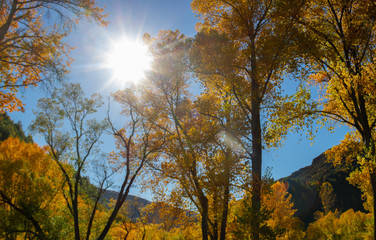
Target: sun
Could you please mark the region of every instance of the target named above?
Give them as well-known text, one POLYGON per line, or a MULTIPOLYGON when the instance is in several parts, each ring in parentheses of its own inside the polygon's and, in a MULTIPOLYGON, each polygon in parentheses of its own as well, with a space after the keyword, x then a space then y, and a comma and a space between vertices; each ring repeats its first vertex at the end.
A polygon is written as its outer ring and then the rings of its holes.
POLYGON ((106 68, 111 69, 112 73, 112 82, 117 82, 121 84, 132 83, 137 83, 145 77, 145 73, 151 68, 152 58, 151 54, 147 45, 140 40, 133 40, 126 38, 122 38, 122 39, 112 43, 111 49, 107 54, 106 64, 106 68))

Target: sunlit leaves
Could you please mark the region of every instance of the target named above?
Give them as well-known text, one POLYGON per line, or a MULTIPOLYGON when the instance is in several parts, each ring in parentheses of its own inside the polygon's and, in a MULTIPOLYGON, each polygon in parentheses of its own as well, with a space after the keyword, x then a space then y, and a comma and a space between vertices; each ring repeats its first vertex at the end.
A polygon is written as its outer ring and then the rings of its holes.
POLYGON ((338 211, 334 212, 330 212, 326 215, 320 218, 315 222, 309 225, 307 231, 307 239, 311 239, 313 240, 320 239, 370 239, 371 235, 371 214, 368 214, 360 212, 355 212, 351 209, 341 214, 338 211))
MULTIPOLYGON (((353 173, 350 179, 355 184, 354 179, 358 179, 363 191, 370 186, 359 180, 365 180, 368 173, 371 181, 371 187, 376 185, 376 176, 374 172, 375 138, 376 121, 375 94, 376 87, 375 82, 375 65, 376 13, 374 9, 375 5, 374 1, 344 1, 335 0, 331 1, 308 1, 306 7, 299 17, 300 31, 297 35, 298 43, 303 52, 308 64, 312 70, 311 81, 321 87, 321 111, 327 118, 339 123, 345 124, 355 129, 356 133, 355 137, 348 135, 342 143, 327 152, 337 163, 344 159, 348 161, 353 159, 358 154, 360 169, 353 173), (348 153, 343 157, 338 157, 343 153, 348 153)), ((375 187, 371 191, 376 194, 375 187)), ((376 238, 376 230, 373 237, 376 238)))
POLYGON ((313 71, 311 78, 312 82, 319 85, 322 89, 321 96, 323 107, 323 111, 328 117, 356 128, 365 141, 369 142, 368 138, 375 126, 374 94, 370 93, 375 91, 374 71, 375 21, 375 12, 371 9, 374 4, 370 1, 324 1, 320 4, 313 1, 309 1, 299 20, 303 31, 296 35, 302 37, 298 42, 305 54, 313 71))
POLYGON ((63 182, 62 176, 58 170, 57 166, 44 150, 35 144, 21 142, 19 139, 11 137, 0 143, 0 202, 2 202, 1 214, 3 219, 9 221, 13 221, 13 225, 10 225, 4 230, 10 234, 15 233, 25 233, 32 231, 35 235, 40 237, 48 235, 52 238, 58 237, 59 231, 64 227, 62 217, 59 213, 61 206, 53 204, 62 199, 61 194, 61 189, 63 182), (29 224, 22 224, 26 221, 29 224), (57 217, 52 215, 57 213, 57 217))
MULTIPOLYGON (((282 240, 283 239, 303 239, 305 235, 303 231, 303 223, 298 218, 294 217, 296 211, 293 206, 293 203, 291 199, 291 195, 287 192, 287 186, 283 183, 278 181, 270 185, 264 184, 262 199, 262 217, 264 221, 260 235, 264 238, 269 238, 282 240)), ((250 204, 251 199, 247 194, 245 197, 232 205, 232 209, 234 216, 234 218, 230 224, 230 227, 235 237, 244 239, 250 237, 250 228, 251 222, 248 221, 251 212, 250 204)))
POLYGON ((348 164, 352 163, 356 160, 358 155, 360 154, 362 149, 362 145, 358 136, 354 133, 349 133, 345 135, 345 139, 341 140, 340 144, 334 146, 330 149, 328 149, 325 153, 328 159, 335 165, 340 165, 344 162, 348 164))
MULTIPOLYGON (((227 1, 219 0, 208 1, 194 0, 191 5, 193 9, 198 15, 201 21, 197 26, 200 31, 193 46, 192 62, 196 74, 209 94, 213 93, 220 97, 225 96, 229 99, 220 107, 226 111, 229 105, 234 105, 236 110, 246 123, 247 130, 236 132, 232 135, 241 144, 252 164, 252 220, 252 237, 258 240, 261 227, 260 208, 261 201, 262 149, 266 146, 279 146, 288 129, 294 122, 285 120, 289 117, 299 117, 296 123, 304 126, 304 116, 309 108, 307 99, 302 103, 290 103, 290 108, 301 107, 301 113, 294 116, 285 116, 290 112, 283 109, 288 105, 283 103, 294 98, 283 95, 281 86, 284 79, 282 75, 286 73, 294 59, 293 45, 291 44, 292 28, 295 17, 299 10, 300 4, 287 8, 277 1, 237 1, 231 0, 227 1), (274 120, 278 114, 279 120, 291 123, 286 125, 277 124, 267 128, 269 117, 274 114, 274 120)), ((232 112, 224 115, 230 123, 228 127, 232 127, 231 117, 236 113, 232 112)), ((299 98, 293 100, 300 101, 306 97, 299 98)), ((214 119, 219 117, 211 115, 214 119)))
MULTIPOLYGON (((1 151, 1 166, 2 172, 1 176, 2 192, 8 196, 17 196, 17 201, 25 202, 35 201, 35 203, 42 202, 41 200, 47 198, 45 195, 47 195, 54 191, 54 181, 58 182, 58 178, 53 178, 54 173, 53 168, 49 165, 54 165, 51 159, 47 155, 44 150, 39 147, 35 144, 29 144, 22 142, 16 138, 9 138, 0 144, 1 151)), ((20 202, 16 202, 15 203, 20 204, 20 202)))
POLYGON ((23 103, 16 94, 20 89, 38 85, 43 82, 53 81, 55 79, 61 80, 68 71, 71 60, 68 55, 71 49, 70 46, 63 42, 63 38, 69 34, 72 26, 77 20, 70 18, 75 15, 78 17, 84 16, 89 17, 100 23, 104 24, 102 9, 97 6, 95 1, 91 0, 69 1, 60 0, 56 1, 26 1, 10 0, 8 1, 1 1, 0 12, 0 94, 1 112, 7 111, 9 112, 23 110, 23 103))
POLYGON ((282 146, 288 132, 291 131, 300 132, 305 128, 308 132, 308 136, 312 141, 314 134, 314 128, 313 128, 315 116, 314 115, 317 111, 317 104, 312 101, 310 92, 305 87, 299 86, 293 95, 278 97, 267 109, 268 122, 265 123, 264 134, 264 140, 265 144, 268 148, 273 147, 278 147, 282 146))

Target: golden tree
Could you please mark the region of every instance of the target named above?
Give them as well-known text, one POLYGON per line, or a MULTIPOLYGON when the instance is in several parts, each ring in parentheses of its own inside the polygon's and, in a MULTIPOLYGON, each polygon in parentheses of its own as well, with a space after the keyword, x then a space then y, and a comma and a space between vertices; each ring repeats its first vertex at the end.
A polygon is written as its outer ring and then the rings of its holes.
POLYGON ((233 99, 249 129, 236 137, 241 144, 251 162, 252 176, 252 204, 253 214, 249 220, 252 224, 252 239, 260 239, 261 218, 262 152, 263 147, 279 146, 288 129, 293 123, 304 124, 300 119, 305 111, 312 110, 307 104, 308 96, 307 92, 302 89, 294 96, 287 96, 282 93, 281 86, 283 79, 282 75, 286 73, 287 67, 293 58, 291 45, 292 27, 303 1, 294 1, 294 7, 289 7, 282 1, 265 0, 255 1, 216 0, 208 1, 193 0, 192 7, 202 21, 197 27, 200 31, 196 37, 195 48, 193 56, 194 70, 205 87, 219 95, 226 94, 233 99))
POLYGON ((345 212, 341 214, 337 211, 335 212, 330 212, 326 215, 324 215, 308 226, 306 233, 306 239, 318 240, 331 239, 370 239, 372 236, 371 230, 372 214, 368 213, 364 213, 359 211, 356 212, 352 209, 350 209, 345 212))
MULTIPOLYGON (((364 162, 373 163, 372 157, 376 154, 375 142, 376 130, 376 110, 375 106, 376 100, 375 64, 376 14, 376 1, 324 0, 307 2, 304 9, 299 16, 300 32, 297 36, 297 42, 300 46, 309 66, 312 70, 311 81, 321 87, 322 112, 327 118, 354 128, 359 136, 363 145, 363 154, 364 162)), ((373 164, 365 164, 366 168, 370 175, 373 197, 376 198, 376 172, 373 164)), ((340 150, 346 145, 343 145, 336 150, 340 150)), ((376 202, 374 202, 374 209, 376 206, 376 202)), ((374 236, 376 240, 376 230, 374 236)))
MULTIPOLYGON (((155 59, 154 69, 142 85, 123 91, 119 91, 116 95, 116 99, 129 99, 119 103, 132 108, 160 129, 159 135, 164 134, 166 142, 161 150, 162 153, 157 161, 152 161, 148 164, 151 176, 147 174, 147 185, 162 195, 162 200, 166 199, 163 193, 167 186, 172 187, 166 192, 170 193, 169 199, 175 203, 183 199, 181 206, 183 207, 191 203, 198 211, 201 217, 201 229, 203 239, 208 239, 209 235, 213 240, 225 235, 228 211, 228 204, 233 190, 231 185, 236 179, 236 174, 243 165, 239 164, 244 159, 238 155, 243 151, 231 150, 224 142, 230 142, 230 130, 226 134, 223 128, 226 124, 222 126, 215 120, 207 115, 209 110, 219 118, 223 120, 227 111, 232 111, 231 107, 220 111, 217 107, 222 107, 217 99, 210 94, 203 94, 194 100, 190 88, 189 60, 188 56, 192 40, 176 31, 161 31, 158 37, 150 41, 155 59)), ((228 125, 228 129, 234 129, 239 124, 228 125)))
POLYGON ((52 1, 44 0, 40 1, 14 0, 1 0, 0 5, 0 102, 1 104, 0 111, 16 111, 23 110, 23 103, 16 95, 20 89, 38 85, 42 82, 52 81, 54 79, 61 79, 67 73, 70 61, 68 54, 71 49, 67 44, 63 42, 63 38, 68 35, 73 24, 77 22, 79 18, 73 19, 70 17, 75 15, 79 17, 85 16, 93 19, 98 22, 105 24, 103 18, 102 9, 96 6, 96 0, 58 0, 52 1))

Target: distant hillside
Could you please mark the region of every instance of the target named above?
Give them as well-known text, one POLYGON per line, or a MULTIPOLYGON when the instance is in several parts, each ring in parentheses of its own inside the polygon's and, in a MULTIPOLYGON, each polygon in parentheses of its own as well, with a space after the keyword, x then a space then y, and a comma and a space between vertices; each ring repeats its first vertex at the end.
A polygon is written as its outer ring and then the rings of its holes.
MULTIPOLYGON (((128 208, 126 212, 129 218, 136 219, 140 217, 140 215, 141 209, 150 204, 151 204, 151 202, 145 199, 131 195, 128 195, 126 199, 125 203, 122 208, 126 207, 128 208)), ((103 203, 108 203, 111 199, 116 200, 118 195, 118 192, 110 190, 107 190, 104 195, 102 199, 103 203)))
POLYGON ((314 220, 314 213, 319 210, 322 211, 321 202, 319 196, 319 189, 322 183, 327 182, 331 183, 336 197, 335 207, 342 212, 351 208, 355 211, 364 211, 360 190, 354 186, 349 184, 346 179, 354 168, 355 167, 342 166, 334 167, 331 163, 327 163, 325 155, 322 154, 313 160, 311 165, 303 168, 280 180, 288 183, 288 192, 291 193, 295 208, 297 209, 297 216, 307 224, 314 220))
POLYGON ((4 114, 0 114, 0 141, 4 141, 6 139, 11 136, 19 138, 22 141, 32 143, 33 141, 32 137, 30 136, 26 136, 25 132, 23 130, 21 122, 15 123, 10 118, 7 114, 3 113, 4 114))
MULTIPOLYGON (((334 167, 331 163, 327 163, 325 155, 321 154, 313 160, 311 165, 300 169, 289 176, 279 180, 288 184, 288 192, 292 195, 292 199, 294 202, 294 207, 297 211, 296 215, 307 225, 314 220, 314 212, 323 210, 319 196, 319 190, 322 183, 329 182, 333 187, 334 192, 336 196, 335 208, 343 212, 351 208, 355 211, 365 211, 363 207, 363 203, 360 190, 354 186, 349 184, 346 179, 354 168, 355 167, 342 166, 334 167)), ((128 209, 128 217, 137 218, 140 216, 140 209, 152 203, 145 199, 130 195, 129 194, 126 201, 128 209)), ((117 192, 109 190, 104 196, 104 201, 108 201, 117 197, 117 192)), ((154 215, 153 219, 158 219, 158 217, 154 215)))
MULTIPOLYGON (((142 208, 148 206, 148 210, 146 214, 146 221, 150 224, 159 224, 164 223, 164 225, 168 227, 173 227, 178 225, 175 224, 180 224, 183 219, 183 221, 196 222, 197 220, 197 213, 187 210, 180 209, 166 203, 162 202, 155 202, 153 203, 145 199, 137 197, 129 194, 122 208, 125 210, 127 217, 136 222, 138 218, 139 219, 142 208), (164 210, 161 212, 169 212, 169 214, 160 214, 162 209, 164 210)), ((118 193, 115 191, 108 190, 103 197, 102 203, 108 203, 111 199, 116 200, 118 193)))
MULTIPOLYGON (((137 202, 140 205, 145 206, 151 203, 150 201, 136 196, 130 195, 129 194, 126 200, 127 201, 137 202)), ((110 190, 107 190, 103 197, 103 198, 107 200, 112 199, 116 199, 118 195, 118 192, 110 190)))

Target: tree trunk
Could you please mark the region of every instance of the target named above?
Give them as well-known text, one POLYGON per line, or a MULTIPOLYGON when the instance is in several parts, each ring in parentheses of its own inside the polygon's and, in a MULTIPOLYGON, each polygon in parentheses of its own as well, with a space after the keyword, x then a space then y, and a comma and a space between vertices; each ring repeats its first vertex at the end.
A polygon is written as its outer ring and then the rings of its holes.
POLYGON ((225 240, 226 238, 226 232, 227 224, 228 212, 229 194, 229 185, 228 183, 224 192, 223 205, 222 218, 220 229, 220 240, 225 240))
POLYGON ((224 167, 225 175, 225 187, 223 195, 223 200, 222 204, 223 206, 222 213, 222 217, 220 229, 220 240, 225 240, 226 238, 226 232, 228 215, 230 195, 230 173, 232 157, 232 153, 230 149, 229 148, 227 152, 226 150, 226 155, 224 167))
MULTIPOLYGON (((371 171, 373 172, 370 172, 370 177, 372 190, 373 200, 373 221, 374 225, 373 230, 373 239, 376 240, 376 199, 376 173, 375 171, 371 171)), ((367 147, 372 149, 368 149, 367 151, 370 151, 372 157, 375 156, 376 149, 375 148, 374 142, 372 142, 371 134, 369 132, 368 137, 365 142, 367 147)))
POLYGON ((262 146, 261 142, 262 136, 261 131, 260 114, 259 83, 256 77, 256 67, 255 65, 256 59, 253 52, 252 57, 253 61, 252 67, 251 86, 251 112, 252 116, 251 121, 252 148, 252 215, 251 224, 252 236, 253 240, 260 240, 260 220, 261 198, 261 188, 262 166, 262 146))
POLYGON ((79 221, 78 204, 78 200, 76 196, 74 200, 73 198, 72 204, 73 212, 74 224, 75 236, 75 240, 80 240, 80 236, 79 221))
POLYGON ((371 172, 373 173, 370 173, 371 182, 373 198, 373 210, 374 208, 373 215, 373 221, 374 225, 373 230, 374 230, 373 237, 374 235, 373 239, 376 240, 376 227, 375 229, 376 223, 375 211, 376 209, 376 200, 375 202, 376 196, 376 174, 375 172, 371 172))
POLYGON ((251 227, 253 240, 259 240, 260 236, 260 220, 261 198, 261 187, 262 181, 261 183, 262 169, 262 155, 261 138, 260 115, 259 108, 253 105, 252 118, 252 155, 253 153, 252 160, 252 217, 251 222, 252 221, 251 227))
POLYGON ((211 240, 218 240, 218 219, 214 219, 213 225, 213 229, 211 237, 211 240))
MULTIPOLYGON (((365 130, 366 128, 368 130, 366 131, 361 132, 363 144, 367 148, 366 151, 369 152, 372 157, 375 156, 376 152, 376 147, 374 142, 372 139, 372 132, 369 126, 367 121, 364 120, 362 126, 365 130)), ((376 200, 375 202, 376 196, 376 172, 374 171, 370 171, 370 178, 372 190, 373 202, 373 221, 374 225, 373 230, 373 239, 376 240, 376 200)), ((372 159, 366 159, 369 161, 372 159)))
MULTIPOLYGON (((79 168, 75 176, 74 183, 74 189, 72 201, 73 216, 74 222, 75 236, 75 240, 79 240, 81 239, 80 235, 79 218, 78 202, 79 192, 78 194, 79 189, 79 185, 81 181, 81 173, 79 168)), ((70 191, 72 191, 71 189, 70 191)))
POLYGON ((89 240, 90 238, 91 230, 94 220, 95 215, 98 205, 101 195, 102 188, 103 189, 102 187, 101 187, 100 189, 100 193, 97 195, 94 205, 93 209, 90 216, 88 227, 87 226, 86 240, 89 240))
POLYGON ((202 208, 202 218, 201 223, 202 235, 202 239, 204 240, 208 240, 208 233, 209 229, 208 222, 208 199, 204 196, 200 196, 200 200, 199 198, 202 208))
POLYGON ((117 215, 125 200, 128 195, 129 190, 127 189, 125 193, 118 196, 118 199, 114 208, 102 232, 98 238, 98 240, 103 240, 106 236, 111 227, 113 222, 114 222, 117 215))

